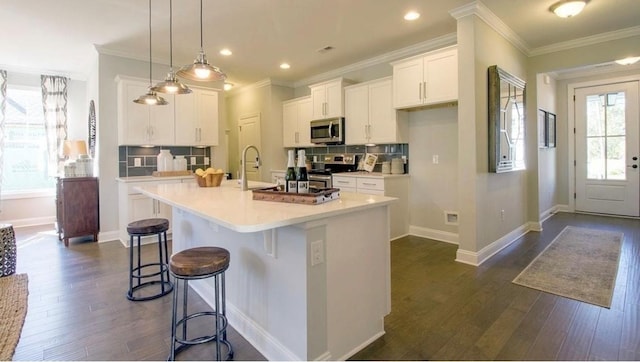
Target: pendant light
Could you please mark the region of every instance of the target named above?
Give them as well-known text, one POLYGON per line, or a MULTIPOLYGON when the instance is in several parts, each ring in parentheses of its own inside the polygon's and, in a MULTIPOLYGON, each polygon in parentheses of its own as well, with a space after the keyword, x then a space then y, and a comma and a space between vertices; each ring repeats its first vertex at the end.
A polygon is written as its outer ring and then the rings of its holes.
POLYGON ((151 26, 151 0, 149 0, 149 85, 148 92, 133 101, 134 102, 139 104, 154 105, 167 105, 168 103, 165 99, 157 95, 155 91, 153 91, 152 86, 152 49, 151 26))
POLYGON ((170 68, 165 80, 157 84, 151 89, 156 92, 174 94, 187 94, 192 93, 192 90, 185 85, 179 82, 173 70, 172 55, 172 0, 169 1, 170 9, 170 68))
POLYGON ((177 73, 178 76, 195 81, 218 81, 226 79, 226 75, 217 67, 210 65, 207 60, 203 45, 203 6, 202 0, 200 0, 200 52, 192 64, 182 67, 177 73))

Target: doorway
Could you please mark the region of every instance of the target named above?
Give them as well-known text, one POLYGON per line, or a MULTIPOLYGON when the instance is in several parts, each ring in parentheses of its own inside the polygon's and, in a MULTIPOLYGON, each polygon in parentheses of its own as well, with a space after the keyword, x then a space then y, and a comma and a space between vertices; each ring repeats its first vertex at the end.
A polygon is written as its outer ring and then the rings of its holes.
POLYGON ((578 211, 636 217, 640 216, 640 165, 638 93, 638 80, 629 81, 605 81, 595 84, 574 87, 574 115, 575 135, 574 139, 575 161, 575 210, 578 211))
MULTIPOLYGON (((239 127, 239 152, 240 164, 241 162, 242 152, 246 146, 253 145, 260 150, 261 148, 261 129, 260 131, 261 118, 259 113, 258 113, 241 116, 238 123, 239 127)), ((248 150, 247 155, 247 163, 246 168, 247 180, 256 181, 261 181, 261 169, 256 167, 256 161, 257 155, 254 150, 248 150)), ((242 164, 239 165, 242 169, 242 164)))

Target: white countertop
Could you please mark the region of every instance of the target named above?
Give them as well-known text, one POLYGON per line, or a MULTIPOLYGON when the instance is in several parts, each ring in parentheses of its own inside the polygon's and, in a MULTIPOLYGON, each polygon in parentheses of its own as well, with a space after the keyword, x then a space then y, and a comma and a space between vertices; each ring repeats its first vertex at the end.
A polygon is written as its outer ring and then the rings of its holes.
POLYGON ((136 182, 140 182, 161 181, 165 180, 188 179, 194 179, 194 175, 190 175, 186 176, 164 176, 160 177, 152 176, 143 176, 121 177, 116 177, 116 181, 125 183, 136 182))
MULTIPOLYGON (((253 200, 252 191, 241 191, 237 184, 237 180, 224 180, 220 187, 201 188, 194 183, 158 184, 136 187, 144 194, 152 198, 159 200, 176 208, 184 210, 232 230, 245 233, 268 230, 284 226, 297 224, 365 209, 383 206, 394 202, 396 198, 382 196, 350 193, 346 192, 340 194, 340 199, 317 205, 309 205, 253 200)), ((249 181, 249 187, 268 187, 274 185, 266 183, 249 181)))

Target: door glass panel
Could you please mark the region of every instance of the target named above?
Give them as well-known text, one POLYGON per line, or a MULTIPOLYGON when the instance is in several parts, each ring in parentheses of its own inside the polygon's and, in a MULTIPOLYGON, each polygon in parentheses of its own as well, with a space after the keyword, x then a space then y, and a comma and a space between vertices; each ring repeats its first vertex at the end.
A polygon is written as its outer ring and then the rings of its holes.
POLYGON ((625 92, 619 92, 586 96, 587 114, 586 124, 587 128, 587 178, 599 180, 626 180, 625 168, 626 152, 625 103, 625 92))

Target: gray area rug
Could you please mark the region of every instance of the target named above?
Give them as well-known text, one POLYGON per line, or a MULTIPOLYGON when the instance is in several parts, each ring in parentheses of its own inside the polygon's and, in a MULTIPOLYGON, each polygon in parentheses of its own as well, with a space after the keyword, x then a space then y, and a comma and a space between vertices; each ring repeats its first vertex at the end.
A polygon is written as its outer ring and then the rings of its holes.
POLYGON ((618 267, 623 233, 567 226, 512 282, 516 284, 573 299, 604 307, 610 308, 618 267))

